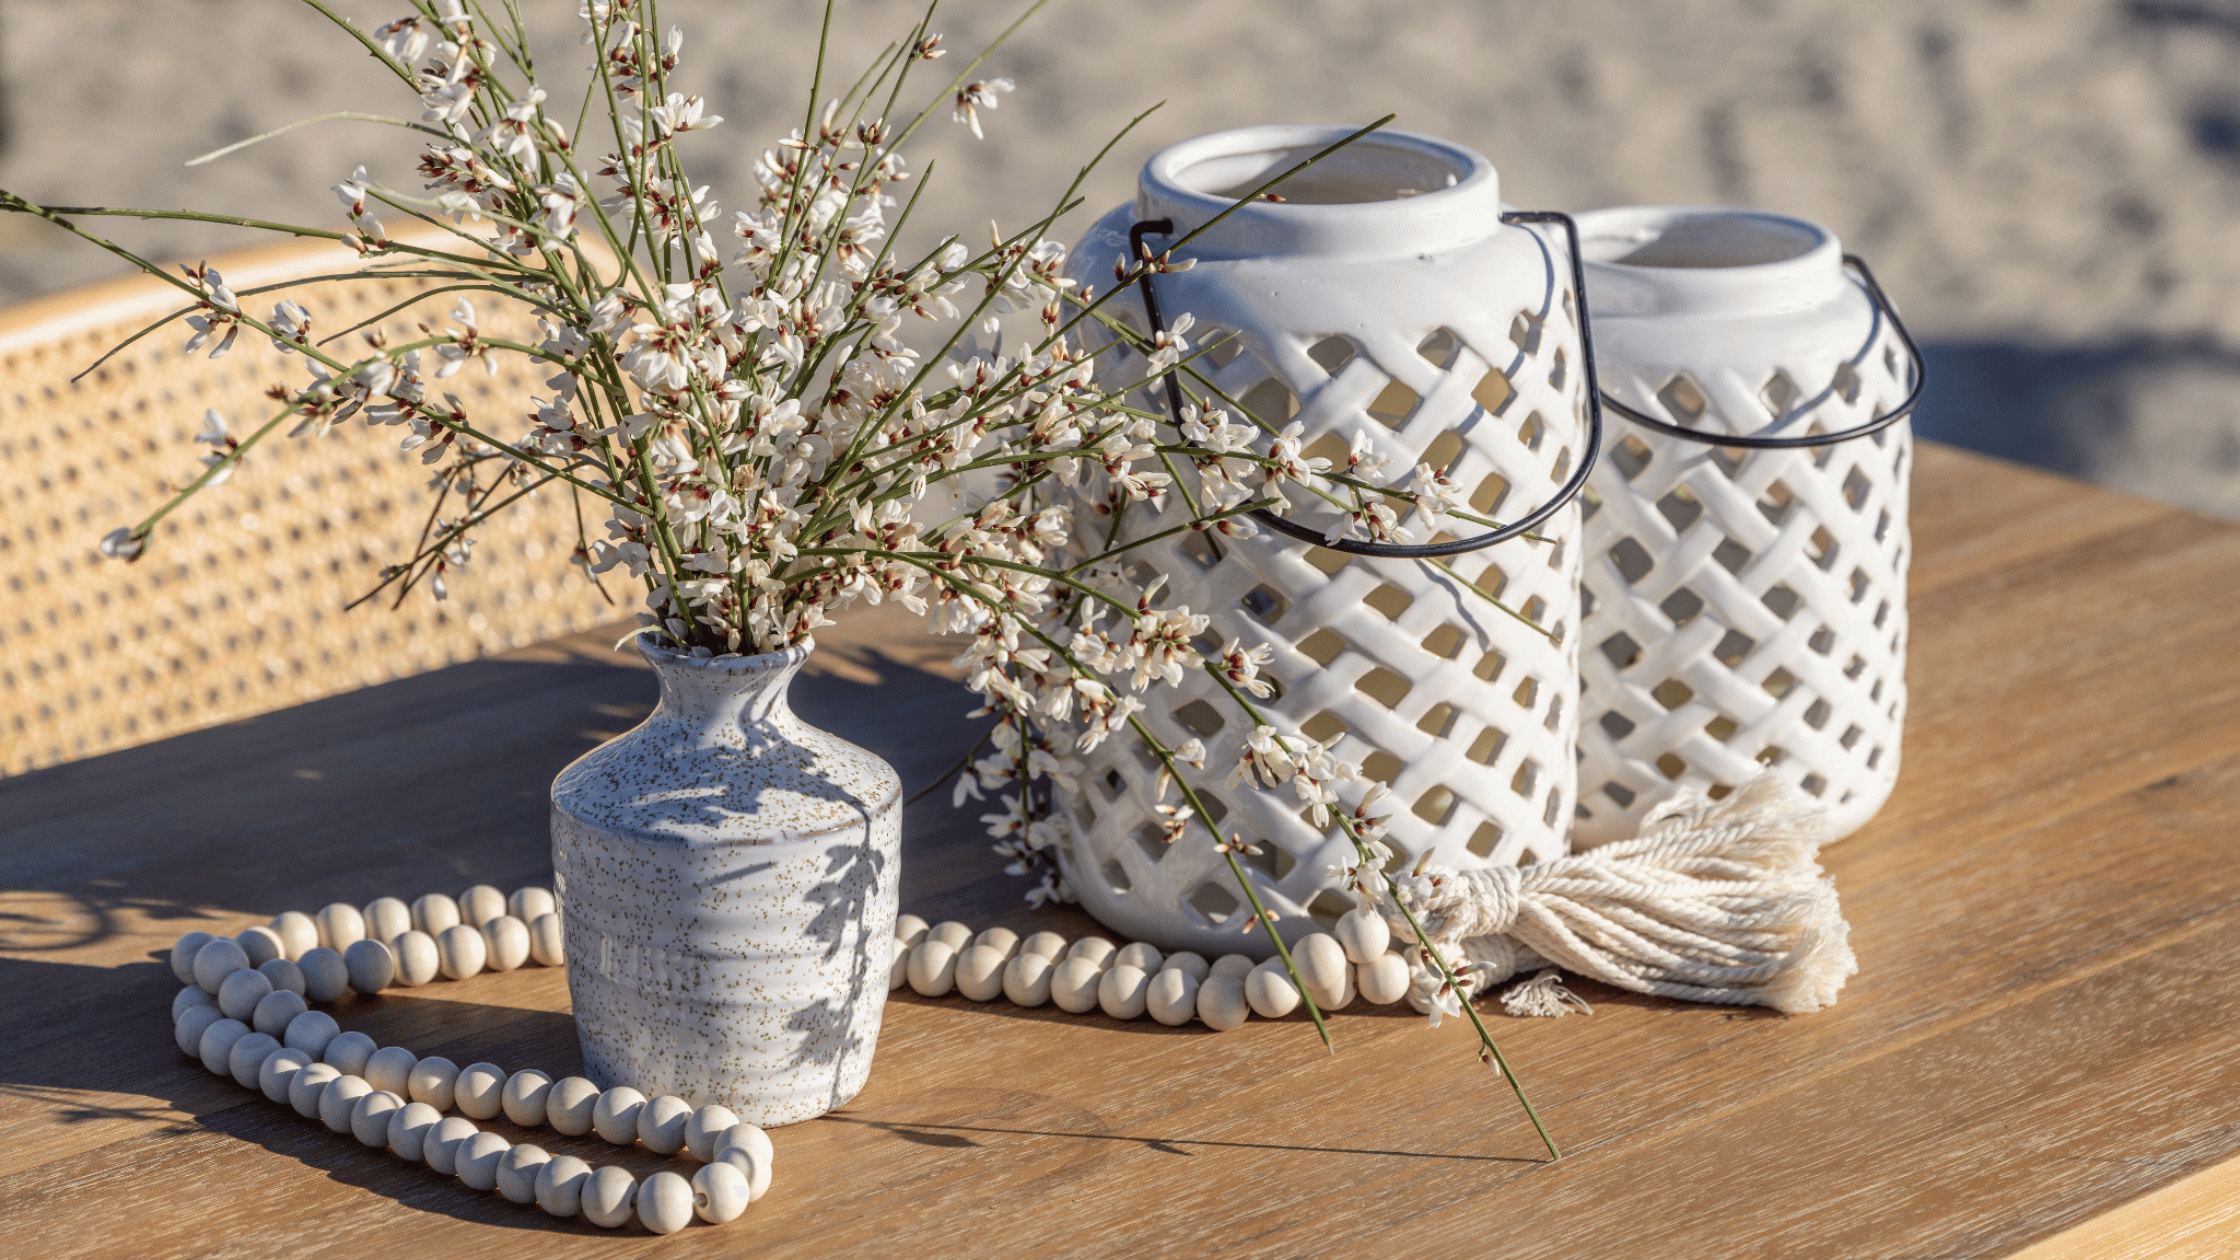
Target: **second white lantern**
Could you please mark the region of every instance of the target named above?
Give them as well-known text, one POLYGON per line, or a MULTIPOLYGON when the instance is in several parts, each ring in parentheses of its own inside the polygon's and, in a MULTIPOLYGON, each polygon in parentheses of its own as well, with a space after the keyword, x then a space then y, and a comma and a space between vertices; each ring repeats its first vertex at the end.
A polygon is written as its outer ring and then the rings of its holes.
POLYGON ((1579 811, 1572 843, 1582 848, 1632 835, 1642 813, 1680 787, 1732 788, 1768 765, 1828 806, 1837 836, 1855 831, 1881 806, 1895 784, 1904 716, 1910 409, 1921 387, 1920 360, 1869 276, 1823 226, 1752 210, 1635 206, 1580 214, 1597 360, 1612 415, 1608 451, 1589 481, 1579 811))

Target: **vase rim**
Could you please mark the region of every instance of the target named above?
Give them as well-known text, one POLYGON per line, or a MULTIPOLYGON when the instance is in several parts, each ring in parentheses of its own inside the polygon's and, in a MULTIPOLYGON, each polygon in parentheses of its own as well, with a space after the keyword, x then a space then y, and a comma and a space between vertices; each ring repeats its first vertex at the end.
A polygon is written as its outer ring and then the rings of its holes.
POLYGON ((798 665, 806 660, 816 647, 813 636, 780 651, 754 654, 731 654, 720 656, 700 657, 658 644, 649 634, 639 634, 635 640, 642 655, 656 668, 695 669, 713 673, 745 674, 798 665))
MULTIPOLYGON (((1190 245, 1189 253, 1214 255, 1422 253, 1468 245, 1503 231, 1498 173, 1490 161, 1472 149, 1436 137, 1398 130, 1379 130, 1330 156, 1285 186, 1304 192, 1302 199, 1246 204, 1190 245)), ((1139 174, 1138 218, 1172 220, 1178 237, 1237 205, 1235 195, 1358 129, 1344 124, 1272 124, 1219 131, 1181 141, 1152 155, 1139 174)))

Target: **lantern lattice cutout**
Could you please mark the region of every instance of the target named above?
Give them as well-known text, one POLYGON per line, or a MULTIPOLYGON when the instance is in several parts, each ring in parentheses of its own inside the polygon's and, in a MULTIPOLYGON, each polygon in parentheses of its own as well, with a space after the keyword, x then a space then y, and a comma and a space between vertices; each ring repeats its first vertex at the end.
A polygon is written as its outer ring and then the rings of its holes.
MULTIPOLYGON (((1769 765, 1829 808, 1836 836, 1852 833, 1880 808, 1896 781, 1904 716, 1910 426, 1905 420, 1866 436, 1817 446, 1757 450, 1716 446, 1614 419, 1613 440, 1590 480, 1587 514, 1577 848, 1630 836, 1644 811, 1682 786, 1728 789, 1769 765)), ((1840 433, 1892 411, 1913 390, 1918 366, 1891 321, 1846 269, 1834 235, 1809 222, 1748 211, 1626 208, 1580 215, 1602 389, 1626 407, 1704 432, 1776 436, 1840 433)))
MULTIPOLYGON (((1192 345, 1221 345, 1200 364, 1218 390, 1275 424, 1299 422, 1309 454, 1337 456, 1363 431, 1398 470, 1447 463, 1477 513, 1509 520, 1558 494, 1581 454, 1584 398, 1567 264, 1539 235, 1502 224, 1494 172, 1481 156, 1436 140, 1384 133, 1318 165, 1324 182, 1294 181, 1287 204, 1251 204, 1190 245, 1196 268, 1156 278, 1165 317, 1193 314, 1192 345), (1392 188, 1440 190, 1400 200, 1392 188)), ((1318 739, 1393 789, 1388 841, 1407 863, 1427 854, 1456 868, 1560 856, 1574 799, 1579 509, 1571 504, 1540 526, 1548 542, 1513 541, 1448 562, 1548 632, 1529 629, 1426 563, 1355 556, 1291 541, 1266 529, 1244 540, 1186 531, 1127 553, 1138 576, 1167 575, 1161 600, 1211 617, 1203 645, 1268 643, 1275 655, 1260 670, 1281 689, 1256 705, 1277 729, 1318 739)), ((1162 843, 1155 761, 1124 733, 1090 751, 1059 865, 1086 910, 1127 936, 1205 952, 1269 952, 1223 858, 1200 827, 1162 843)), ((1311 823, 1290 787, 1222 786, 1253 732, 1247 716, 1211 678, 1191 672, 1179 687, 1153 686, 1142 720, 1169 747, 1199 737, 1209 751, 1205 803, 1217 826, 1261 845, 1246 871, 1287 939, 1315 930, 1351 907, 1332 868, 1353 861, 1350 842, 1311 823)), ((1073 256, 1080 279, 1105 274, 1137 218, 1171 218, 1179 235, 1231 203, 1205 190, 1255 183, 1344 134, 1328 128, 1273 127, 1211 135, 1161 152, 1145 167, 1142 203, 1114 211, 1092 229, 1073 256)), ((1174 494, 1126 510, 1123 538, 1140 538, 1187 522, 1189 507, 1174 494)), ((1126 382, 1145 370, 1140 356, 1106 354, 1099 379, 1126 382)), ((1319 501, 1300 495, 1290 515, 1319 529, 1336 517, 1319 501)), ((1141 303, 1122 293, 1107 308, 1142 328, 1141 303)), ((1339 785, 1349 807, 1366 785, 1339 785)))

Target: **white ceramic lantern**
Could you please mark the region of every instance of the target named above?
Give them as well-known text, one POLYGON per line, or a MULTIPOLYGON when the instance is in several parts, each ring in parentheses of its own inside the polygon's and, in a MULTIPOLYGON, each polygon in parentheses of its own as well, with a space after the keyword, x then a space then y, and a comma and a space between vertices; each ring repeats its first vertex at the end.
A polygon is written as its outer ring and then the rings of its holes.
MULTIPOLYGON (((1277 427, 1297 421, 1310 454, 1337 457, 1364 432, 1402 480, 1418 461, 1447 466, 1479 515, 1510 523, 1563 496, 1586 455, 1585 396, 1570 260, 1562 237, 1504 224, 1496 173, 1483 156, 1437 139, 1387 131, 1356 142, 1228 217, 1179 252, 1197 266, 1154 278, 1164 320, 1193 316, 1192 346, 1219 346, 1197 365, 1220 391, 1277 427)), ((1128 553, 1141 574, 1169 577, 1160 601, 1210 615, 1209 642, 1273 646, 1263 672, 1283 689, 1260 705, 1277 728, 1321 740, 1392 788, 1397 808, 1387 838, 1409 863, 1427 854, 1455 868, 1537 861, 1562 854, 1574 803, 1579 513, 1570 501, 1537 525, 1543 543, 1516 539, 1445 561, 1547 631, 1529 629, 1422 561, 1354 556, 1262 531, 1246 540, 1186 532, 1128 553)), ((1066 794, 1073 834, 1059 864, 1085 909, 1125 936, 1208 953, 1268 952, 1224 860, 1200 827, 1170 846, 1159 840, 1155 764, 1125 733, 1090 752, 1082 791, 1066 794)), ((1308 824, 1290 788, 1223 787, 1252 726, 1209 677, 1191 673, 1179 688, 1155 687, 1144 721, 1170 747, 1198 737, 1209 748, 1207 808, 1224 834, 1239 833, 1263 848, 1246 870, 1288 937, 1313 931, 1350 907, 1331 868, 1353 860, 1349 842, 1308 824)), ((1073 253, 1078 279, 1106 287, 1138 221, 1168 221, 1148 242, 1155 251, 1210 220, 1256 186, 1347 134, 1341 127, 1258 127, 1203 136, 1159 152, 1142 171, 1138 203, 1110 212, 1073 253)), ((1128 508, 1122 537, 1139 539, 1188 521, 1189 508, 1171 492, 1160 509, 1128 508)), ((1319 531, 1336 517, 1326 504, 1295 492, 1289 518, 1319 531)), ((1142 357, 1106 355, 1098 379, 1121 383, 1144 374, 1142 357)), ((1135 291, 1116 295, 1105 309, 1145 330, 1145 306, 1135 291)), ((1164 392, 1144 392, 1141 405, 1165 410, 1164 392)), ((1455 522, 1453 536, 1484 528, 1455 522)))
POLYGON ((1750 210, 1634 207, 1580 214, 1597 360, 1611 415, 1607 453, 1592 474, 1587 512, 1577 848, 1630 836, 1643 812, 1681 786, 1728 789, 1769 765, 1828 807, 1837 836, 1856 830, 1884 803, 1896 779, 1904 714, 1910 427, 1904 418, 1877 428, 1877 420, 1908 410, 1921 381, 1918 358, 1861 267, 1849 266, 1833 233, 1803 220, 1750 210), (1799 446, 1727 446, 1655 428, 1677 429, 1799 446))

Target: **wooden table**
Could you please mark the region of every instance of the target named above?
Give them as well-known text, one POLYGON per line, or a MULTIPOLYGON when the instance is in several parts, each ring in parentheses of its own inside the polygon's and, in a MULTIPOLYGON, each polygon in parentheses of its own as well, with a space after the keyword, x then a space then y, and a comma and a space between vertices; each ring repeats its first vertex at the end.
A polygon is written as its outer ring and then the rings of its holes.
MULTIPOLYGON (((648 711, 652 677, 587 635, 0 783, 0 1249, 12 1255, 519 1254, 1359 1254, 1533 1257, 2240 1255, 2240 587, 2240 528, 1931 445, 1918 459, 1911 723, 1898 793, 1871 827, 1830 851, 1862 968, 1835 1009, 1805 1018, 1687 1006, 1581 985, 1593 1017, 1493 1022, 1568 1155, 1549 1165, 1503 1087, 1473 1060, 1466 1025, 1359 1007, 1334 1017, 1335 1057, 1298 1016, 1225 1033, 897 994, 868 1087, 844 1112, 778 1132, 777 1187, 739 1223, 662 1238, 560 1222, 369 1149, 212 1077, 177 1054, 166 1028, 169 943, 190 927, 231 932, 281 909, 547 877, 545 785, 563 764, 648 711)), ((874 616, 829 639, 796 702, 809 718, 879 751, 923 784, 975 738, 939 646, 874 616)), ((344 1024, 425 1052, 570 1072, 579 1065, 562 972, 535 970, 383 995, 342 1010, 344 1024)), ((909 811, 905 905, 929 916, 1085 931, 1077 914, 1027 911, 966 812, 932 798, 909 811)), ((547 1147, 612 1161, 613 1147, 537 1131, 547 1147)))

